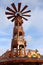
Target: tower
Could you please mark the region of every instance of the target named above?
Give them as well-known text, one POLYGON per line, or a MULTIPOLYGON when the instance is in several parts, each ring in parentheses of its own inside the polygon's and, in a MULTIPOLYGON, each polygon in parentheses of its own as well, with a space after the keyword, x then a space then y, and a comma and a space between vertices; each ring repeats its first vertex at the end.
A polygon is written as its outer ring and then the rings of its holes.
POLYGON ((20 56, 20 58, 23 54, 25 57, 25 52, 26 44, 26 40, 24 38, 24 33, 22 25, 23 23, 23 19, 27 21, 27 18, 24 17, 30 17, 32 15, 27 15, 27 13, 31 12, 31 10, 25 11, 24 10, 29 6, 25 5, 22 9, 23 10, 20 10, 21 6, 21 3, 18 3, 18 10, 16 7, 14 3, 11 4, 11 5, 13 9, 12 9, 8 7, 5 9, 8 10, 4 13, 9 16, 6 18, 11 19, 12 22, 14 22, 13 35, 13 36, 11 44, 11 51, 15 52, 16 50, 16 56, 20 56), (24 49, 24 53, 23 51, 24 49), (7 13, 7 11, 8 11, 8 12, 7 13))

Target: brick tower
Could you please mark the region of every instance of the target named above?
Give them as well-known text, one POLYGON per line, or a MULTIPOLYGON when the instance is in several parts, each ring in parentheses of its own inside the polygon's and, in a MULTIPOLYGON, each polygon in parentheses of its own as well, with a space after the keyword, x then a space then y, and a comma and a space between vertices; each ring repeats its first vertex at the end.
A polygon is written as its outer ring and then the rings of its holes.
MULTIPOLYGON (((13 31, 13 37, 11 45, 11 50, 15 50, 20 56, 20 51, 22 51, 23 48, 25 53, 26 42, 24 38, 24 33, 22 25, 23 23, 22 16, 21 18, 19 14, 15 15, 17 16, 15 19, 15 21, 13 31), (18 52, 19 49, 19 54, 18 52)), ((21 53, 22 53, 23 52, 21 52, 21 53)))

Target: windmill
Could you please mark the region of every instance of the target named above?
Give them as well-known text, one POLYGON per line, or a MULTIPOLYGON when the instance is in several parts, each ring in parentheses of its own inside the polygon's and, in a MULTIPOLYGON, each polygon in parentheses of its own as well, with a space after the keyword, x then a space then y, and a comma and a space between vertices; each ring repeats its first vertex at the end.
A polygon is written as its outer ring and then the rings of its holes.
POLYGON ((4 13, 6 14, 8 19, 9 19, 13 22, 14 22, 13 34, 13 38, 11 44, 11 50, 15 51, 13 50, 16 49, 17 55, 21 56, 22 54, 22 49, 24 49, 24 55, 25 53, 26 42, 24 38, 24 33, 22 25, 23 23, 23 19, 27 21, 29 19, 25 18, 28 17, 32 16, 27 14, 30 12, 31 12, 31 10, 25 11, 25 9, 29 6, 25 5, 21 10, 21 3, 18 3, 18 7, 17 9, 14 3, 11 4, 12 8, 8 7, 5 9, 8 10, 4 13), (19 53, 18 51, 19 48, 19 53))

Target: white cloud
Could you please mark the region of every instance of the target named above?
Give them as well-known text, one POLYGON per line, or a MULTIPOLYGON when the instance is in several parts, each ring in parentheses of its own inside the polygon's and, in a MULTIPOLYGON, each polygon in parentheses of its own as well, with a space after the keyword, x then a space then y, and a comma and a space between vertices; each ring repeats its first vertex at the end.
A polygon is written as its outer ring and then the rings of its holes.
POLYGON ((43 55, 43 48, 38 48, 40 54, 43 55))
POLYGON ((32 49, 39 49, 37 50, 41 53, 39 54, 43 54, 43 38, 38 38, 40 39, 32 39, 31 43, 30 44, 30 45, 32 49))
POLYGON ((25 4, 29 3, 30 0, 26 1, 28 0, 19 0, 19 2, 21 2, 25 4))
POLYGON ((35 26, 38 30, 39 31, 43 32, 43 10, 41 10, 38 8, 36 8, 33 12, 32 10, 31 22, 31 26, 35 26))
POLYGON ((32 37, 28 35, 28 36, 25 37, 27 43, 32 41, 32 37))
POLYGON ((1 30, 0 33, 1 36, 10 35, 4 31, 1 30))
POLYGON ((4 52, 5 54, 7 50, 10 50, 10 48, 6 48, 2 46, 1 48, 0 46, 0 56, 4 54, 4 52))
POLYGON ((23 23, 24 21, 23 25, 23 28, 25 32, 29 29, 31 25, 31 21, 29 17, 28 19, 30 20, 26 21, 24 19, 23 23))
POLYGON ((0 38, 0 55, 1 55, 7 51, 7 50, 12 48, 10 47, 11 45, 11 39, 4 38, 0 38))
POLYGON ((11 46, 11 38, 7 38, 7 36, 9 36, 12 33, 10 32, 10 34, 9 34, 9 32, 6 32, 6 29, 8 29, 9 28, 9 29, 11 28, 12 30, 13 24, 11 23, 11 21, 8 20, 7 17, 5 16, 5 10, 2 7, 0 7, 0 35, 1 37, 0 37, 0 55, 2 55, 4 52, 7 51, 7 49, 10 49, 11 46), (10 26, 11 26, 11 27, 10 26), (10 28, 9 27, 10 27, 10 28))
POLYGON ((8 21, 6 14, 5 16, 5 11, 1 6, 0 11, 0 31, 4 31, 2 30, 9 28, 10 26, 12 30, 13 27, 13 23, 9 20, 8 21))
POLYGON ((6 49, 2 48, 1 50, 0 48, 0 56, 6 52, 6 49))
POLYGON ((10 3, 13 3, 11 2, 16 0, 1 0, 2 4, 5 5, 10 5, 10 3))
POLYGON ((42 56, 43 54, 43 38, 35 39, 34 39, 30 36, 28 35, 26 38, 27 44, 26 42, 27 46, 26 48, 36 50, 34 49, 38 49, 39 52, 42 56))
POLYGON ((1 42, 5 41, 9 41, 9 39, 7 38, 0 38, 0 41, 3 41, 1 42))
POLYGON ((32 0, 30 1, 33 7, 35 6, 36 7, 40 7, 42 5, 43 7, 43 1, 41 0, 32 0))

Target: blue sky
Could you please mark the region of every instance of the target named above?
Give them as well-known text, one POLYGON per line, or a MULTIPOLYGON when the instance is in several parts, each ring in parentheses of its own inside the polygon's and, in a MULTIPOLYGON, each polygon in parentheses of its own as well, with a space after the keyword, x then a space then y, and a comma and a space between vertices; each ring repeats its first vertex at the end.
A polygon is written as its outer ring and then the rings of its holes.
POLYGON ((30 6, 26 9, 29 10, 27 9, 31 9, 31 14, 30 12, 31 16, 32 17, 28 18, 28 21, 24 21, 23 27, 25 32, 25 38, 27 42, 27 48, 32 49, 38 49, 40 54, 43 54, 43 0, 0 0, 0 55, 1 55, 5 52, 7 52, 5 51, 10 49, 12 36, 13 34, 12 35, 13 29, 13 23, 9 20, 7 18, 5 14, 6 8, 7 6, 11 7, 10 3, 11 4, 13 1, 16 5, 16 7, 18 2, 22 2, 22 8, 25 4, 26 5, 30 6))

